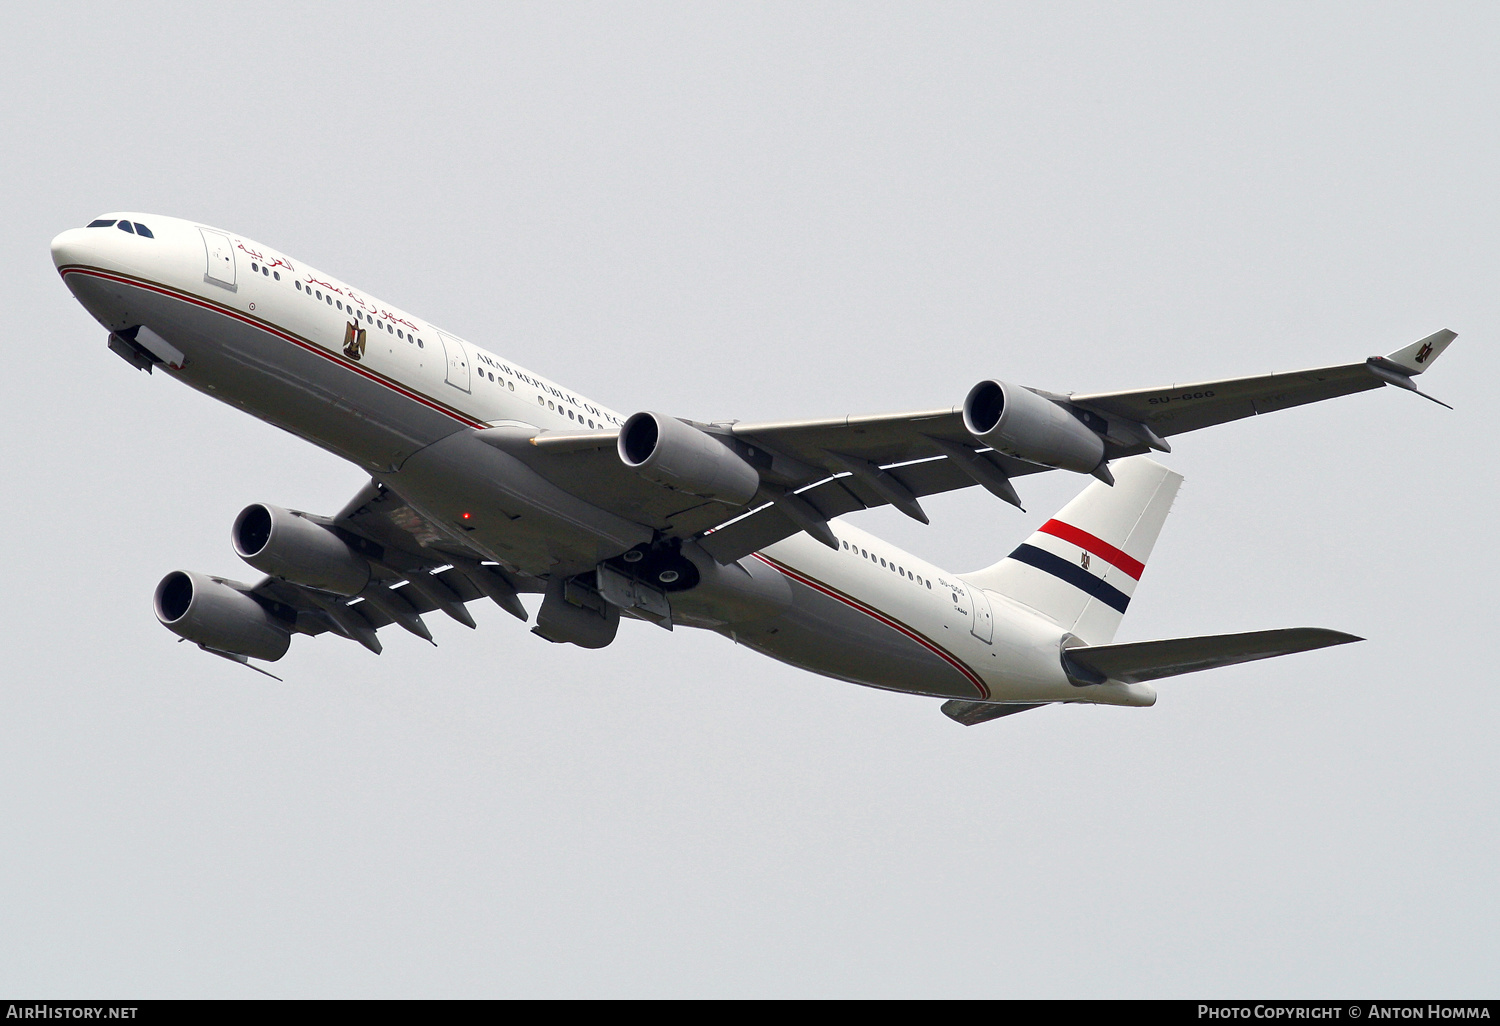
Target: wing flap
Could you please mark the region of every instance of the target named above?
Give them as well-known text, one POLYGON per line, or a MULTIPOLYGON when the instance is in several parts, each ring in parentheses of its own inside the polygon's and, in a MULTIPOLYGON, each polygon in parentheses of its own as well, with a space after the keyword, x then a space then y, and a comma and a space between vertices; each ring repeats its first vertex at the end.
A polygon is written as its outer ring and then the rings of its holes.
MULTIPOLYGON (((702 537, 700 543, 718 562, 726 564, 797 533, 802 528, 773 503, 767 503, 716 528, 702 537)), ((848 474, 828 479, 795 494, 807 501, 827 520, 859 510, 888 504, 888 500, 862 481, 848 474)), ((882 468, 914 495, 920 497, 964 488, 975 484, 975 479, 952 459, 940 458, 882 468)), ((1008 476, 1020 476, 1050 469, 986 451, 984 458, 994 463, 1008 476)))
MULTIPOLYGON (((319 592, 281 579, 266 577, 253 587, 250 593, 296 613, 296 628, 299 632, 316 635, 330 629, 326 614, 331 606, 338 612, 355 612, 375 631, 397 622, 379 603, 357 596, 351 599, 319 592)), ((451 596, 451 601, 464 605, 487 596, 464 572, 450 566, 440 572, 432 573, 421 571, 372 583, 368 590, 383 589, 419 615, 442 610, 443 606, 438 600, 451 596), (437 582, 440 588, 423 587, 429 580, 437 582)))

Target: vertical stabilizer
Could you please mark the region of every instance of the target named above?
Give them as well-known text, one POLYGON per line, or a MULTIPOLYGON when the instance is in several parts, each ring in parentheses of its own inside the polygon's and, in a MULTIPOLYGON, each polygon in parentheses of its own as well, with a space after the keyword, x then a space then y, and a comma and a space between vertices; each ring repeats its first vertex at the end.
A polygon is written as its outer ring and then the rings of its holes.
POLYGON ((985 569, 960 576, 965 582, 1025 604, 1093 646, 1112 642, 1183 478, 1144 456, 1113 462, 1114 487, 1098 482, 1088 487, 1005 559, 985 569))

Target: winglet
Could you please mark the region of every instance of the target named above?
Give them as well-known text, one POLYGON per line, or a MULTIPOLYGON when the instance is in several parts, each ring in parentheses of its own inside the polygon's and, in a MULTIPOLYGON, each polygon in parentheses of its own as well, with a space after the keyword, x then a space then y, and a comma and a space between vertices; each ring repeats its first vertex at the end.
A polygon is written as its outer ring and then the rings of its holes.
POLYGON ((1385 358, 1371 357, 1366 362, 1367 369, 1375 376, 1386 383, 1408 390, 1420 396, 1452 410, 1450 405, 1418 389, 1412 381, 1411 376, 1398 366, 1388 363, 1385 358))
POLYGON ((1438 358, 1458 335, 1449 329, 1443 329, 1384 357, 1385 362, 1396 365, 1401 371, 1408 375, 1419 375, 1438 358))

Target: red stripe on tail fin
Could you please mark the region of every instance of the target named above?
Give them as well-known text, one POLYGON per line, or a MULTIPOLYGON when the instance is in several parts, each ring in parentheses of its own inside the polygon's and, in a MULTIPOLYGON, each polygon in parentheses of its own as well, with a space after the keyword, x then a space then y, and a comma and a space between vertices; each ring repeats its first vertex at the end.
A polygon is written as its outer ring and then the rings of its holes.
POLYGON ((1055 519, 1040 526, 1039 531, 1076 545, 1110 563, 1134 579, 1139 580, 1144 570, 1144 563, 1135 559, 1114 546, 1087 532, 1055 519))

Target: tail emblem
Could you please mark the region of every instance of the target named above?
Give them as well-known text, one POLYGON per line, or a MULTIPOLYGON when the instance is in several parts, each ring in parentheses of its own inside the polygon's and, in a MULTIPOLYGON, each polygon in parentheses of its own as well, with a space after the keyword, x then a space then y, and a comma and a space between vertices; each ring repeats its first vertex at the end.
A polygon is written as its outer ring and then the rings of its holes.
POLYGON ((1029 544, 1022 544, 1009 557, 1053 576, 1077 588, 1121 613, 1125 613, 1130 597, 1088 570, 1093 555, 1118 569, 1134 580, 1139 580, 1145 565, 1119 549, 1088 532, 1054 519, 1043 525, 1038 531, 1083 549, 1078 566, 1045 550, 1029 544))
POLYGON ((1424 363, 1432 355, 1433 347, 1431 343, 1425 343, 1414 357, 1415 361, 1419 364, 1424 363))

